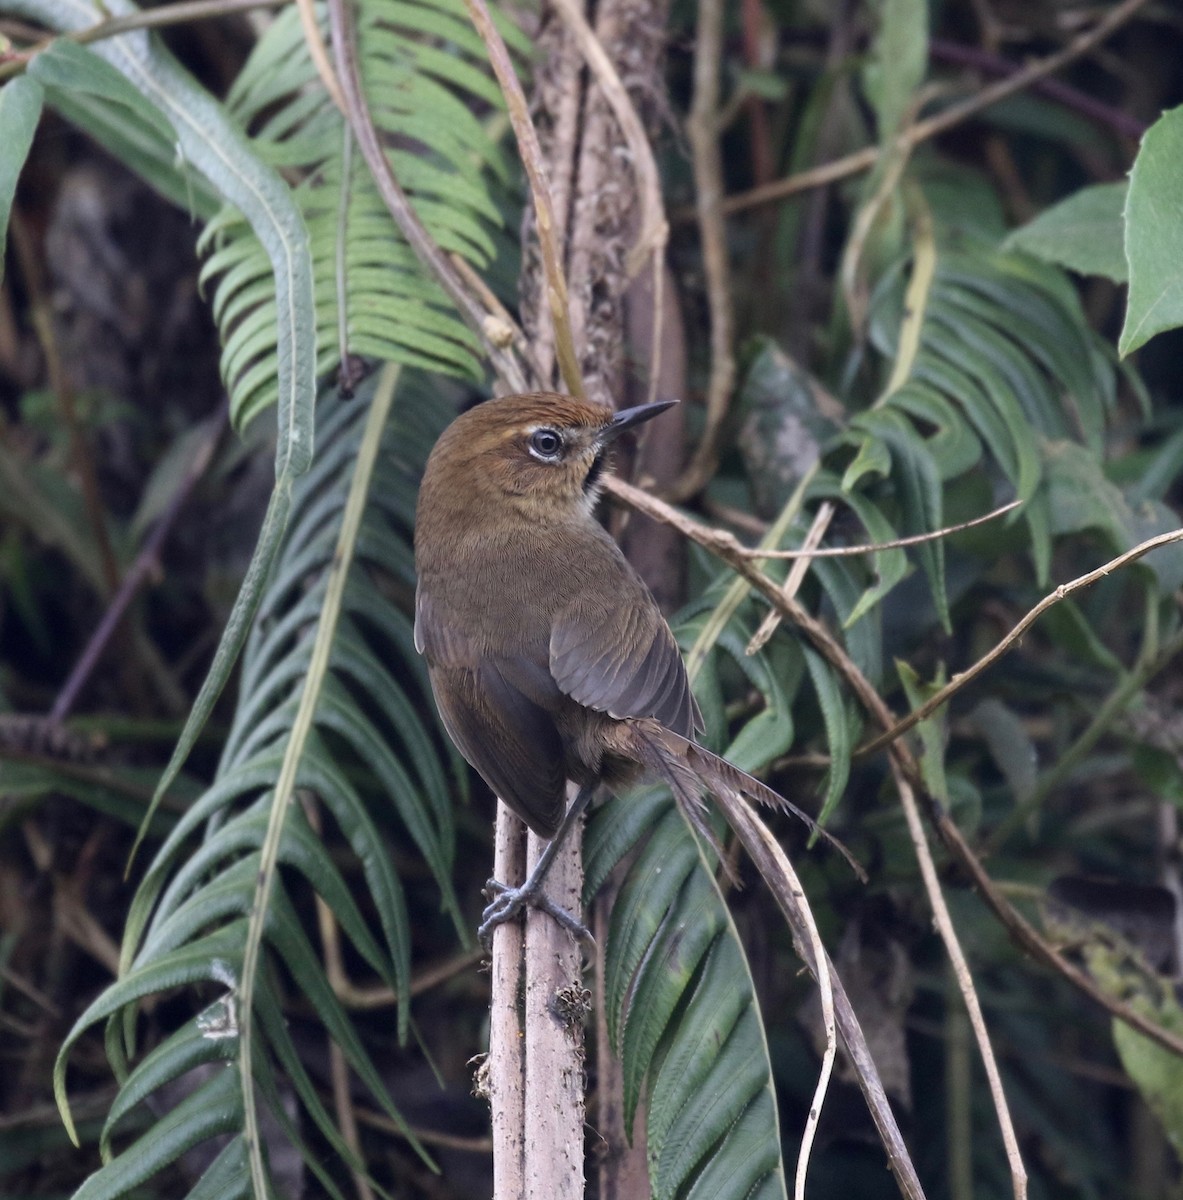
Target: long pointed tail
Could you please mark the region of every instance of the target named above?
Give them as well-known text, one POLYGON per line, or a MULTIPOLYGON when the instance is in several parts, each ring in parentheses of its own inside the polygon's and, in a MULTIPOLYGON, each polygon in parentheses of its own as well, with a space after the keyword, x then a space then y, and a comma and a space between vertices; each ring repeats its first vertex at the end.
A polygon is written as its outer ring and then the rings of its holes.
MULTIPOLYGON (((722 792, 737 793, 766 806, 791 813, 841 854, 862 882, 868 880, 865 871, 843 843, 823 828, 810 816, 784 797, 753 776, 712 752, 652 721, 634 720, 629 723, 638 743, 638 750, 646 766, 669 783, 681 805, 700 832, 706 826, 701 817, 702 805, 701 792, 703 788, 717 795, 722 792)), ((722 810, 732 823, 725 803, 722 810)))

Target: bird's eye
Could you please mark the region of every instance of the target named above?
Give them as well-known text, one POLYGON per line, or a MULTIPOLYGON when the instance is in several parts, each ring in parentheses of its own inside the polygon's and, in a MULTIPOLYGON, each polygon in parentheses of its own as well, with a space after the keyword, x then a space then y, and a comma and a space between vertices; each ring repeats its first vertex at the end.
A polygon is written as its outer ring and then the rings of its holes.
POLYGON ((553 460, 558 456, 563 444, 561 436, 554 429, 542 428, 535 431, 531 436, 529 444, 532 454, 536 457, 546 460, 553 460))

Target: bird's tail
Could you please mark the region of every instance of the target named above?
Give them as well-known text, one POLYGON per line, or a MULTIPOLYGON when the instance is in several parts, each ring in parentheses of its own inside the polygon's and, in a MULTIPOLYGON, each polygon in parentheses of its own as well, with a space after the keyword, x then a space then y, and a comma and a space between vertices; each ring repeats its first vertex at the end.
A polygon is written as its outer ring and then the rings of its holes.
MULTIPOLYGON (((737 793, 766 806, 791 813, 841 854, 861 881, 866 882, 866 873, 844 844, 820 826, 812 817, 767 785, 723 758, 651 720, 633 720, 628 723, 636 737, 638 755, 646 767, 669 784, 682 808, 696 828, 718 850, 716 841, 705 822, 702 794, 704 788, 721 799, 737 793)), ((721 806, 730 824, 735 825, 724 802, 721 806)))

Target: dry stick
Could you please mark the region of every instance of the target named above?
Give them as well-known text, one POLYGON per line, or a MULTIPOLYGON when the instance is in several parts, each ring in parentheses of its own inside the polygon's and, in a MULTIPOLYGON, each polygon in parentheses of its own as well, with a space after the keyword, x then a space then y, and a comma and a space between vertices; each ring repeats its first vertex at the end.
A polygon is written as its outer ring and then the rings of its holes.
POLYGON ((56 698, 49 715, 50 723, 59 723, 68 715, 105 650, 131 602, 150 573, 157 568, 162 547, 197 483, 207 468, 227 424, 229 403, 225 401, 211 424, 210 431, 188 465, 173 495, 109 604, 101 620, 56 698))
POLYGON ((891 767, 927 894, 933 909, 934 920, 944 945, 977 1042, 997 1115, 1008 1160, 1016 1200, 1026 1200, 1027 1179, 1012 1119, 973 978, 945 900, 913 790, 907 778, 899 755, 892 754, 891 767))
MULTIPOLYGON (((585 1063, 583 1033, 584 1016, 581 943, 546 913, 531 907, 525 917, 525 985, 521 1003, 525 1030, 525 1113, 519 1136, 525 1139, 526 1180, 523 1192, 497 1193, 493 1200, 583 1200, 584 1190, 585 1063)), ((583 879, 582 828, 570 835, 562 855, 557 856, 547 876, 547 895, 569 912, 579 912, 583 879)), ((532 872, 548 841, 531 832, 527 838, 527 871, 532 872)), ((568 800, 574 797, 575 785, 569 785, 568 800)))
POLYGON ((719 94, 725 11, 725 0, 700 0, 695 48, 693 98, 686 129, 692 152, 696 194, 696 206, 710 318, 710 370, 707 389, 705 421, 702 437, 685 471, 669 490, 672 499, 683 499, 700 491, 713 471, 717 455, 717 444, 734 383, 735 365, 732 349, 734 319, 723 208, 724 180, 719 135, 719 94))
MULTIPOLYGON (((818 547, 810 549, 803 547, 782 550, 744 545, 729 531, 693 522, 696 529, 693 539, 729 561, 732 557, 754 562, 765 559, 790 560, 856 556, 915 545, 940 539, 975 527, 996 519, 1019 506, 1023 502, 1016 500, 987 513, 963 522, 934 531, 876 543, 864 543, 847 547, 818 547)), ((691 536, 679 525, 674 526, 687 536, 691 536)))
MULTIPOLYGON (((811 557, 810 552, 815 550, 826 532, 836 510, 831 501, 824 501, 819 508, 801 549, 804 553, 794 563, 787 576, 782 591, 787 598, 795 597, 809 568, 811 557)), ((771 639, 782 620, 779 610, 771 607, 744 651, 749 656, 755 655, 771 639)))
MULTIPOLYGON (((432 966, 426 967, 412 978, 407 996, 414 998, 467 971, 485 958, 484 949, 478 946, 464 951, 432 966)), ((347 973, 343 973, 340 979, 333 982, 334 993, 344 1006, 353 1010, 371 1010, 393 1006, 403 998, 395 990, 387 986, 359 987, 349 978, 347 973)))
POLYGON ((314 0, 296 0, 301 25, 309 54, 321 81, 334 104, 342 114, 346 115, 346 106, 342 89, 332 66, 317 17, 314 0))
POLYGON ((1007 653, 1043 613, 1075 592, 1092 584, 1139 559, 1157 548, 1183 540, 1183 529, 1178 529, 1147 540, 1090 572, 1056 588, 1029 611, 1002 640, 967 670, 956 675, 942 688, 905 718, 889 725, 884 733, 856 749, 855 753, 861 756, 870 754, 888 745, 938 709, 1007 653))
MULTIPOLYGON (((1059 51, 1020 70, 1011 76, 986 87, 966 100, 934 116, 918 122, 900 136, 899 142, 909 151, 922 142, 938 135, 1004 99, 1021 91, 1087 53, 1135 15, 1148 0, 1123 0, 1091 29, 1075 38, 1059 51)), ((846 178, 875 166, 882 151, 879 146, 871 146, 831 162, 728 198, 721 206, 723 214, 729 215, 846 178)))
MULTIPOLYGON (((911 788, 893 756, 892 767, 908 821, 923 880, 932 905, 937 925, 963 995, 987 1073, 1014 1181, 1016 1200, 1026 1200, 1026 1175, 1019 1153, 1017 1140, 973 982, 945 902, 911 788)), ((772 612, 781 616, 799 607, 793 597, 807 568, 806 561, 795 564, 783 589, 775 589, 776 599, 772 612)), ((833 510, 828 504, 823 505, 809 533, 809 539, 819 536, 833 510)), ((759 574, 767 584, 776 587, 753 563, 748 567, 759 574)), ((845 656, 840 647, 833 643, 830 650, 845 656)), ((800 1173, 797 1181, 804 1186, 800 1173)))
MULTIPOLYGON (((838 973, 822 947, 819 955, 813 935, 806 897, 786 855, 768 829, 745 802, 729 793, 720 792, 715 797, 725 810, 728 823, 759 870, 791 928, 799 956, 819 982, 828 977, 833 999, 834 1018, 888 1157, 889 1164, 904 1195, 911 1200, 923 1200, 924 1193, 883 1088, 876 1064, 871 1056, 859 1022, 838 973)), ((803 1184, 799 1163, 798 1184, 803 1184)), ((809 1149, 803 1139, 803 1154, 809 1149)))
MULTIPOLYGON (((1183 1039, 1147 1018, 1127 1004, 1108 995, 1085 972, 1070 963, 1035 930, 1002 893, 954 823, 924 787, 914 758, 903 742, 891 747, 899 755, 909 783, 924 800, 928 814, 950 853, 969 874, 986 903, 1020 947, 1061 976, 1104 1009, 1156 1043, 1183 1057, 1183 1039)), ((704 527, 666 503, 612 476, 606 480, 606 491, 653 519, 665 522, 724 561, 806 634, 826 660, 837 670, 856 697, 884 728, 894 732, 898 725, 890 709, 826 627, 797 602, 786 598, 776 584, 746 558, 725 548, 715 531, 704 527)), ((1035 616, 1086 582, 1091 582, 1165 544, 1183 540, 1183 529, 1153 538, 1079 580, 1064 586, 1034 609, 1035 616)), ((1012 645, 1021 629, 1006 640, 1012 645)), ((921 710, 927 716, 931 707, 926 703, 921 710)), ((1032 621, 1025 619, 1020 623, 1024 630, 1032 621)), ((977 666, 968 673, 972 676, 981 673, 977 666)), ((998 653, 986 656, 993 662, 998 653)))
MULTIPOLYGON (((490 1104, 493 1148, 493 1200, 521 1200, 525 1196, 526 1154, 525 1133, 525 1040, 521 1009, 524 967, 522 948, 523 932, 520 922, 506 922, 494 928, 492 952, 489 1045, 488 1059, 478 1074, 478 1091, 482 1085, 490 1104)), ((495 830, 494 877, 505 882, 525 879, 525 851, 521 821, 499 798, 495 830)))
MULTIPOLYGON (((488 1136, 466 1137, 410 1126, 415 1138, 422 1144, 474 1154, 487 1158, 492 1148, 492 1141, 488 1136)), ((355 1110, 358 1122, 400 1138, 406 1138, 406 1128, 401 1126, 383 1113, 360 1106, 355 1110)))
POLYGON ((337 75, 342 85, 347 118, 368 165, 376 186, 394 221, 421 262, 447 292, 461 315, 482 340, 488 357, 504 383, 512 392, 527 391, 526 378, 517 360, 509 350, 494 343, 489 337, 486 325, 488 315, 467 290, 448 259, 423 225, 395 176, 381 144, 362 86, 350 0, 328 0, 331 34, 337 75))
MULTIPOLYGON (((1032 90, 1061 105, 1077 112, 1094 122, 1109 127, 1116 135, 1138 141, 1149 128, 1145 122, 1070 85, 1051 79, 1036 81, 1032 90)), ((966 67, 996 77, 1009 77, 1023 67, 986 49, 933 37, 928 44, 933 61, 966 67)))
MULTIPOLYGON (((987 513, 971 519, 933 531, 875 543, 865 543, 840 547, 805 547, 782 550, 747 547, 734 540, 734 549, 741 556, 753 560, 769 559, 790 560, 856 556, 899 548, 904 548, 941 539, 992 521, 1020 506, 1023 502, 1019 500, 1014 500, 987 513)), ((731 536, 725 530, 710 530, 722 540, 731 536)))
MULTIPOLYGON (((349 1070, 343 1051, 335 1038, 328 1036, 328 1042, 333 1103, 342 1137, 359 1161, 364 1162, 349 1082, 349 1070)), ((318 892, 315 896, 318 927, 321 940, 326 977, 335 994, 339 995, 349 982, 344 965, 337 922, 332 908, 318 892)), ((317 800, 311 792, 301 789, 299 795, 309 825, 319 840, 322 833, 322 824, 317 800)), ((358 1200, 374 1200, 374 1193, 364 1169, 350 1165, 358 1200)))
POLYGON ((536 130, 530 118, 526 98, 504 42, 494 25, 485 0, 464 0, 469 16, 485 44, 490 63, 498 79, 518 144, 520 156, 529 179, 546 282, 548 307, 554 328, 556 352, 561 376, 568 391, 574 396, 583 397, 584 391, 570 325, 567 287, 562 268, 552 206, 541 149, 536 130))
POLYGON ((535 351, 524 331, 477 271, 457 253, 451 251, 449 259, 462 281, 485 306, 489 313, 484 322, 485 332, 492 343, 502 349, 516 345, 529 373, 537 383, 545 377, 537 361, 535 351))

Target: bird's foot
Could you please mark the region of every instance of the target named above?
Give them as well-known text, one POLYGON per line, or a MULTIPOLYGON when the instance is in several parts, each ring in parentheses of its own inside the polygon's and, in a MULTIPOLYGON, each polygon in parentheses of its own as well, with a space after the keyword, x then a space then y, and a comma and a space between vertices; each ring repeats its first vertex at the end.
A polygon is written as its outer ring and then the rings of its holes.
POLYGON ((541 890, 540 881, 529 880, 519 888, 511 888, 497 880, 489 879, 484 892, 494 897, 482 914, 482 922, 478 930, 478 939, 487 952, 491 949, 493 931, 497 926, 512 920, 528 906, 546 913, 564 929, 579 941, 586 941, 594 945, 594 940, 588 928, 575 916, 554 902, 541 890))

